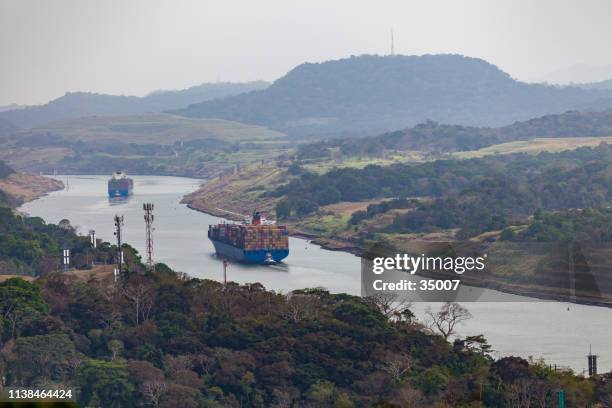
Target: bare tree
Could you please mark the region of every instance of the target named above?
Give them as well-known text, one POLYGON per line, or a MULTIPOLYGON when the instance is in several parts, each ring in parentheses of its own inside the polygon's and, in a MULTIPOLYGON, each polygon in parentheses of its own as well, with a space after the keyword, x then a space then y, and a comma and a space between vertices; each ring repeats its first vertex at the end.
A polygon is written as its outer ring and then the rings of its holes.
POLYGON ((145 280, 137 279, 131 282, 122 288, 122 292, 125 297, 132 305, 134 309, 135 324, 137 325, 142 321, 147 320, 153 305, 154 296, 153 295, 153 287, 145 280))
POLYGON ((387 373, 388 373, 393 383, 399 383, 412 366, 412 358, 408 355, 404 353, 398 354, 389 354, 385 359, 382 369, 387 373))
POLYGON ((456 325, 465 321, 472 317, 471 313, 464 307, 457 303, 453 302, 446 302, 438 312, 433 312, 429 307, 426 312, 426 313, 431 321, 430 325, 432 329, 436 329, 443 337, 446 340, 455 333, 455 329, 456 325))
POLYGON ((413 388, 406 384, 404 384, 401 388, 397 390, 393 399, 392 402, 403 408, 417 408, 425 406, 425 401, 422 393, 417 389, 413 388))
POLYGON ((511 384, 507 385, 506 399, 507 405, 511 408, 528 408, 533 407, 531 383, 529 380, 520 380, 511 384))
POLYGON ((364 299, 368 302, 368 303, 376 307, 385 317, 390 318, 392 317, 401 318, 403 313, 411 306, 411 303, 404 300, 400 300, 398 295, 393 293, 377 293, 364 299))
POLYGON ((290 321, 295 323, 305 319, 316 317, 317 311, 319 304, 319 297, 306 294, 289 293, 286 297, 286 310, 284 314, 285 318, 290 321))
POLYGON ((166 391, 167 385, 164 381, 158 380, 143 382, 142 389, 142 393, 149 402, 153 407, 157 407, 159 405, 159 401, 161 397, 166 391))

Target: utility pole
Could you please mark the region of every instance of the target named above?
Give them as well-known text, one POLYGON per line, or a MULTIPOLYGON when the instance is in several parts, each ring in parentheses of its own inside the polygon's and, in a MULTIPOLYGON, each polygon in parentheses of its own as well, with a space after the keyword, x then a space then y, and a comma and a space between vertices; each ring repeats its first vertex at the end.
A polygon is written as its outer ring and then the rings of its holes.
POLYGON ((123 220, 123 216, 115 215, 114 217, 115 233, 114 233, 117 238, 117 258, 118 274, 121 275, 122 273, 123 254, 122 249, 122 234, 123 220))
POLYGON ((144 218, 146 226, 146 266, 148 271, 153 271, 155 266, 153 259, 153 242, 152 233, 153 229, 152 225, 154 220, 153 210, 155 206, 151 203, 143 203, 143 209, 145 212, 144 218))
POLYGON ((590 344, 589 351, 589 353, 587 357, 588 359, 588 369, 589 377, 592 377, 597 375, 597 355, 592 354, 592 349, 590 344))
POLYGON ((69 270, 70 264, 70 250, 68 249, 64 249, 63 252, 63 268, 64 272, 67 272, 69 270))
POLYGON ((228 285, 227 284, 227 268, 229 264, 229 262, 227 259, 223 259, 223 273, 224 277, 223 278, 224 286, 228 285))
MULTIPOLYGON (((91 229, 90 231, 89 229, 89 234, 91 246, 91 248, 95 250, 97 246, 96 236, 95 234, 95 230, 91 229)), ((92 267, 94 266, 95 262, 95 255, 96 254, 92 255, 91 262, 92 267)))

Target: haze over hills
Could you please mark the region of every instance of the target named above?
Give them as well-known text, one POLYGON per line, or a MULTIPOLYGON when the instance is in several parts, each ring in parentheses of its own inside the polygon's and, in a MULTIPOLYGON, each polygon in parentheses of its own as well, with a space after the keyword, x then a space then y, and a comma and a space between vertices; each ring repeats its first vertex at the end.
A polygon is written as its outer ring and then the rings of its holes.
POLYGON ((143 97, 99 94, 84 92, 70 92, 59 98, 55 99, 44 105, 34 106, 0 112, 0 118, 5 120, 20 128, 31 128, 66 119, 98 115, 125 115, 149 112, 156 112, 184 107, 190 104, 217 98, 221 98, 267 87, 268 83, 260 81, 243 83, 206 83, 183 90, 171 91, 157 91, 143 97))
POLYGON ((24 105, 19 105, 14 103, 9 105, 4 105, 0 106, 0 112, 11 110, 19 109, 27 107, 24 105))
POLYGON ((13 124, 8 121, 1 118, 0 119, 0 136, 8 134, 16 130, 17 129, 13 124))
POLYGON ((537 79, 537 82, 545 82, 553 84, 565 85, 574 84, 586 84, 596 82, 600 82, 612 78, 612 65, 601 65, 575 64, 570 66, 561 68, 551 72, 537 79))
MULTIPOLYGON (((559 113, 587 104, 598 106, 600 100, 612 96, 612 92, 522 83, 513 79, 507 74, 484 60, 455 55, 387 56, 373 56, 368 55, 314 64, 308 63, 300 65, 265 89, 218 100, 202 102, 173 112, 187 117, 220 118, 267 126, 296 135, 315 135, 370 134, 402 128, 430 119, 440 122, 481 126, 498 126, 551 113, 559 113)), ((612 106, 612 101, 606 100, 601 108, 612 106)))
POLYGON ((143 144, 165 144, 170 145, 178 141, 185 141, 212 139, 229 142, 246 141, 254 141, 264 139, 272 140, 282 138, 284 134, 263 127, 216 119, 194 119, 163 113, 147 113, 143 114, 103 116, 91 116, 59 121, 40 127, 14 134, 16 140, 23 144, 29 141, 34 144, 38 141, 41 145, 49 140, 63 139, 67 143, 79 141, 93 143, 110 142, 143 144))
POLYGON ((580 87, 587 89, 612 90, 612 79, 604 80, 604 81, 581 84, 580 83, 580 87))

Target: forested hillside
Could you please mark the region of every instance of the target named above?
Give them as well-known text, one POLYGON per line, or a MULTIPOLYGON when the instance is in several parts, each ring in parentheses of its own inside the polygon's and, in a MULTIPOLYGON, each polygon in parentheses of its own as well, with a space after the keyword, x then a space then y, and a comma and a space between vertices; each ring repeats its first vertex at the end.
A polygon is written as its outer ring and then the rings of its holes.
POLYGON ((612 164, 612 153, 608 144, 602 144, 596 148, 585 148, 553 154, 544 152, 538 155, 517 154, 485 157, 480 159, 458 160, 440 160, 416 165, 400 164, 385 167, 369 166, 363 169, 336 169, 321 175, 306 172, 266 195, 282 198, 277 205, 277 216, 281 218, 300 217, 316 211, 321 206, 344 201, 360 201, 378 198, 428 198, 423 201, 404 200, 403 208, 414 209, 397 218, 392 227, 395 232, 420 232, 459 228, 459 237, 466 238, 488 231, 499 229, 525 219, 539 209, 557 210, 575 208, 602 208, 612 203, 612 180, 609 169, 612 164))
POLYGON ((336 152, 343 156, 363 156, 378 157, 398 151, 415 151, 437 153, 477 150, 486 147, 508 142, 532 140, 536 138, 558 138, 612 136, 612 109, 599 112, 586 112, 570 111, 562 114, 548 115, 496 128, 449 125, 430 121, 405 129, 374 136, 363 137, 357 140, 338 138, 300 145, 297 151, 297 158, 303 160, 332 158, 336 152))
MULTIPOLYGON (((268 291, 259 284, 241 285, 194 279, 176 274, 160 263, 155 273, 147 273, 134 250, 125 245, 126 275, 115 284, 110 274, 99 273, 89 280, 84 270, 58 273, 45 269, 44 263, 33 263, 33 272, 45 275, 32 283, 14 277, 0 284, 0 310, 4 316, 0 325, 0 371, 6 387, 37 387, 69 389, 82 406, 125 407, 177 407, 224 407, 407 407, 506 406, 520 396, 547 406, 556 403, 557 390, 563 387, 567 404, 580 407, 603 399, 612 391, 607 383, 575 376, 569 371, 552 369, 543 362, 530 362, 517 357, 493 358, 491 348, 481 334, 453 339, 453 331, 428 329, 404 306, 390 307, 389 299, 332 294, 322 289, 303 289, 285 295, 268 291)), ((46 225, 39 219, 21 218, 2 211, 0 252, 15 259, 37 251, 43 260, 65 246, 73 249, 79 268, 86 252, 99 263, 111 262, 115 248, 103 242, 95 251, 86 238, 76 236, 64 222, 63 226, 46 225)), ((450 302, 430 315, 441 322, 470 318, 469 310, 450 302)))
MULTIPOLYGON (((429 119, 445 123, 485 126, 502 125, 551 113, 559 113, 587 104, 596 105, 611 93, 607 91, 565 87, 564 88, 518 82, 494 66, 482 60, 455 55, 425 55, 421 56, 361 56, 315 64, 307 63, 295 68, 266 89, 219 100, 200 103, 175 112, 189 117, 220 118, 268 126, 296 135, 363 135, 403 128, 429 119)), ((601 108, 612 107, 612 101, 601 102, 601 108)))

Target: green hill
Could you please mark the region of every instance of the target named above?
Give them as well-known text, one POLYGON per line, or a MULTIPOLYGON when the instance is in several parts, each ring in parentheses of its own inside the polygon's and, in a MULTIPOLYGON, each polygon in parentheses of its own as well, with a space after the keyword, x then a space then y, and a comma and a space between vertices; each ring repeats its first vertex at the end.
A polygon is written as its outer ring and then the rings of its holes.
POLYGON ((337 136, 381 132, 405 127, 430 119, 440 122, 482 126, 498 126, 547 114, 564 112, 577 106, 597 105, 601 100, 604 107, 612 106, 612 102, 605 97, 612 95, 609 91, 586 90, 575 87, 557 87, 538 84, 527 84, 515 80, 506 73, 483 60, 456 55, 424 55, 420 56, 361 56, 315 64, 307 63, 297 67, 265 89, 218 100, 202 102, 174 112, 188 117, 219 118, 263 125, 297 135, 324 134, 337 136))
POLYGON ((94 142, 113 141, 125 143, 148 144, 172 144, 177 141, 187 141, 201 139, 217 139, 230 142, 245 140, 277 139, 284 136, 281 132, 267 129, 263 127, 216 119, 194 119, 161 113, 142 114, 115 116, 92 116, 61 121, 20 133, 17 138, 23 142, 31 139, 34 145, 44 139, 45 135, 51 135, 70 141, 94 142))
MULTIPOLYGON (((432 153, 442 153, 466 151, 472 151, 504 143, 519 141, 529 141, 538 138, 551 138, 568 139, 569 145, 577 144, 579 138, 612 136, 612 109, 599 112, 586 112, 570 111, 562 114, 548 115, 497 128, 448 125, 430 121, 408 128, 375 136, 360 138, 358 142, 348 139, 334 139, 301 145, 298 149, 298 158, 303 160, 320 159, 328 159, 334 156, 358 156, 381 157, 401 151, 414 151, 432 153)), ((593 145, 596 140, 590 140, 587 144, 593 145)))
POLYGON ((4 119, 21 128, 27 128, 38 127, 49 123, 66 119, 97 115, 125 115, 149 112, 158 112, 170 109, 178 109, 197 102, 225 97, 264 88, 269 84, 263 81, 255 81, 246 83, 219 83, 203 84, 183 90, 171 91, 157 91, 143 97, 101 94, 85 92, 70 92, 43 105, 5 111, 0 113, 0 120, 4 119))
POLYGON ((214 119, 194 119, 160 113, 150 113, 121 116, 93 116, 56 122, 48 126, 14 133, 1 145, 0 160, 5 160, 16 169, 47 173, 55 171, 68 173, 105 174, 121 169, 132 174, 163 174, 170 175, 207 176, 230 170, 237 165, 269 159, 287 150, 285 134, 264 127, 214 119))

